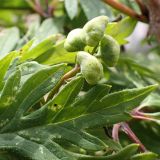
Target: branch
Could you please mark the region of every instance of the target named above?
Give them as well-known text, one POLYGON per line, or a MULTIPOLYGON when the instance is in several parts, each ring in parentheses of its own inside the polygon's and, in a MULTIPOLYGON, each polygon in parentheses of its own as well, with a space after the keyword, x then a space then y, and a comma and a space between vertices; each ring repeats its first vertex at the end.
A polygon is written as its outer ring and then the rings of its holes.
POLYGON ((36 12, 41 16, 43 17, 47 17, 46 13, 44 12, 39 1, 40 0, 34 0, 34 4, 32 1, 28 0, 25 1, 28 2, 28 3, 32 9, 36 12))
POLYGON ((141 1, 143 0, 136 0, 136 2, 138 5, 140 9, 142 14, 146 16, 148 19, 149 13, 149 12, 147 8, 143 2, 141 1))
POLYGON ((138 21, 147 22, 148 22, 147 18, 143 15, 140 15, 130 8, 123 4, 115 0, 103 0, 103 1, 112 7, 116 9, 129 16, 138 20, 138 21))

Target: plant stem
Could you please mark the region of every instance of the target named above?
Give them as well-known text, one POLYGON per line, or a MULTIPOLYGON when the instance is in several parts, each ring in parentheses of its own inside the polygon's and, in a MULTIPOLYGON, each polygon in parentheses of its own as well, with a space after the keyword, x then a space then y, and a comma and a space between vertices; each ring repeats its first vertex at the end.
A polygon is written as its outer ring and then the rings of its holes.
POLYGON ((112 136, 113 140, 114 140, 118 142, 119 142, 119 130, 121 126, 121 124, 119 122, 117 125, 116 123, 113 127, 112 132, 112 136))
POLYGON ((40 16, 45 17, 47 16, 45 12, 43 10, 39 1, 40 0, 34 0, 35 3, 31 2, 33 1, 27 0, 26 0, 32 9, 37 12, 40 16))
POLYGON ((126 134, 128 135, 131 140, 138 144, 139 144, 139 146, 141 150, 141 151, 146 152, 147 150, 145 147, 134 133, 126 122, 122 122, 124 123, 121 123, 121 127, 126 134))
POLYGON ((113 140, 119 142, 119 131, 121 128, 123 132, 124 131, 129 137, 132 141, 138 144, 139 144, 139 149, 140 147, 141 151, 146 152, 147 150, 140 140, 138 138, 134 133, 126 122, 124 122, 116 124, 113 126, 112 135, 113 140))
POLYGON ((129 16, 143 22, 148 22, 147 18, 143 15, 140 15, 133 10, 127 6, 115 0, 105 0, 103 1, 112 7, 116 9, 129 16))
POLYGON ((158 120, 154 119, 155 118, 151 116, 146 114, 147 113, 142 112, 137 109, 136 109, 131 112, 131 116, 135 119, 145 120, 149 121, 153 121, 155 122, 158 120))
POLYGON ((136 2, 138 5, 140 9, 142 14, 146 16, 148 19, 149 13, 149 12, 147 8, 143 2, 141 1, 143 0, 136 0, 136 2))
POLYGON ((45 0, 46 8, 47 15, 48 17, 52 17, 53 10, 54 8, 49 5, 49 1, 47 0, 45 0))
POLYGON ((66 80, 74 76, 74 74, 75 76, 77 72, 78 73, 80 69, 80 66, 76 64, 74 68, 68 72, 63 76, 58 84, 50 93, 47 98, 46 102, 47 102, 51 99, 52 99, 54 95, 58 92, 59 88, 63 85, 66 80))

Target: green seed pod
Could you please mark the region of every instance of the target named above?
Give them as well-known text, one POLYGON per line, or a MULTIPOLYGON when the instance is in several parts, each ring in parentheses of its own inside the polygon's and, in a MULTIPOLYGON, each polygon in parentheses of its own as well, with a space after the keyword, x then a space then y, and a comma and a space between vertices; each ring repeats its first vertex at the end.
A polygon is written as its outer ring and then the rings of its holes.
POLYGON ((83 28, 86 33, 86 44, 93 47, 97 46, 99 42, 102 38, 104 34, 106 27, 108 23, 108 17, 106 16, 101 16, 94 18, 88 22, 87 22, 83 28))
POLYGON ((84 33, 83 29, 78 29, 80 28, 76 29, 75 29, 71 31, 68 35, 66 40, 64 44, 64 48, 68 51, 71 52, 80 51, 84 49, 85 45, 85 31, 84 33))
POLYGON ((103 76, 103 67, 101 63, 99 62, 97 58, 93 56, 86 52, 85 52, 82 51, 77 53, 77 61, 79 65, 80 63, 81 72, 84 77, 89 84, 93 85, 97 83, 103 76))
POLYGON ((102 57, 101 58, 106 65, 110 67, 112 67, 116 65, 118 61, 120 52, 120 46, 116 40, 110 36, 109 35, 105 35, 102 40, 101 39, 100 46, 98 52, 98 57, 102 57))

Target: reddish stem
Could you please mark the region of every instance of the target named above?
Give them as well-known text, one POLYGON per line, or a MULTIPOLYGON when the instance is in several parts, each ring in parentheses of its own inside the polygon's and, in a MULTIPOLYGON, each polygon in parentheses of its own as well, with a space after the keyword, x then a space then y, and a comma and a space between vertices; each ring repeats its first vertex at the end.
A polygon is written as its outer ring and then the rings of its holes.
POLYGON ((148 19, 149 12, 147 8, 143 2, 141 1, 143 0, 136 0, 136 2, 138 5, 140 9, 142 14, 145 15, 148 19))
POLYGON ((138 108, 136 109, 131 112, 131 116, 136 119, 144 120, 151 121, 155 121, 155 119, 151 117, 140 111, 139 110, 138 108))
POLYGON ((112 132, 112 136, 113 140, 117 141, 118 143, 119 139, 119 130, 121 126, 121 124, 119 122, 117 125, 116 123, 113 127, 112 132))
POLYGON ((143 22, 148 22, 147 18, 143 15, 140 15, 133 10, 127 6, 115 0, 105 0, 103 1, 112 7, 116 9, 129 16, 143 22))
POLYGON ((121 123, 121 126, 124 132, 128 135, 130 139, 134 141, 135 143, 139 144, 140 149, 142 150, 140 151, 146 152, 147 150, 145 147, 134 133, 131 129, 128 124, 124 122, 125 123, 121 123))
POLYGON ((43 10, 43 8, 42 8, 39 0, 34 0, 34 3, 29 0, 27 0, 27 1, 33 9, 34 10, 40 15, 44 17, 47 17, 47 15, 43 10))
POLYGON ((141 151, 146 152, 147 150, 140 140, 138 138, 134 133, 126 122, 122 122, 122 123, 115 124, 113 127, 112 134, 113 140, 117 141, 118 143, 119 141, 119 130, 122 129, 128 136, 132 141, 140 145, 139 146, 139 147, 141 151))

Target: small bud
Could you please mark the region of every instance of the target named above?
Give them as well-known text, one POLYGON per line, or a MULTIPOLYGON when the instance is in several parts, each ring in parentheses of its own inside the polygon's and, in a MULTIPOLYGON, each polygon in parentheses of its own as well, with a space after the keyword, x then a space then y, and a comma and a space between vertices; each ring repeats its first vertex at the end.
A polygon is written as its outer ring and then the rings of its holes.
POLYGON ((97 58, 93 56, 86 52, 80 51, 82 52, 78 52, 77 57, 77 61, 79 65, 80 63, 81 72, 84 77, 89 84, 93 85, 97 83, 103 76, 103 67, 101 63, 99 62, 97 58))
POLYGON ((116 40, 112 37, 108 35, 105 35, 102 40, 101 39, 100 46, 98 52, 98 57, 100 57, 107 66, 112 67, 116 65, 118 61, 120 52, 120 46, 116 40))
POLYGON ((94 46, 93 47, 97 46, 97 45, 102 38, 104 34, 106 27, 108 23, 108 17, 106 16, 101 16, 94 18, 88 22, 87 22, 83 28, 86 33, 86 44, 90 46, 94 46))
POLYGON ((80 51, 84 49, 85 45, 85 34, 83 30, 84 29, 78 29, 80 28, 76 29, 75 29, 71 31, 68 35, 66 40, 64 44, 64 48, 68 51, 71 52, 80 51))

